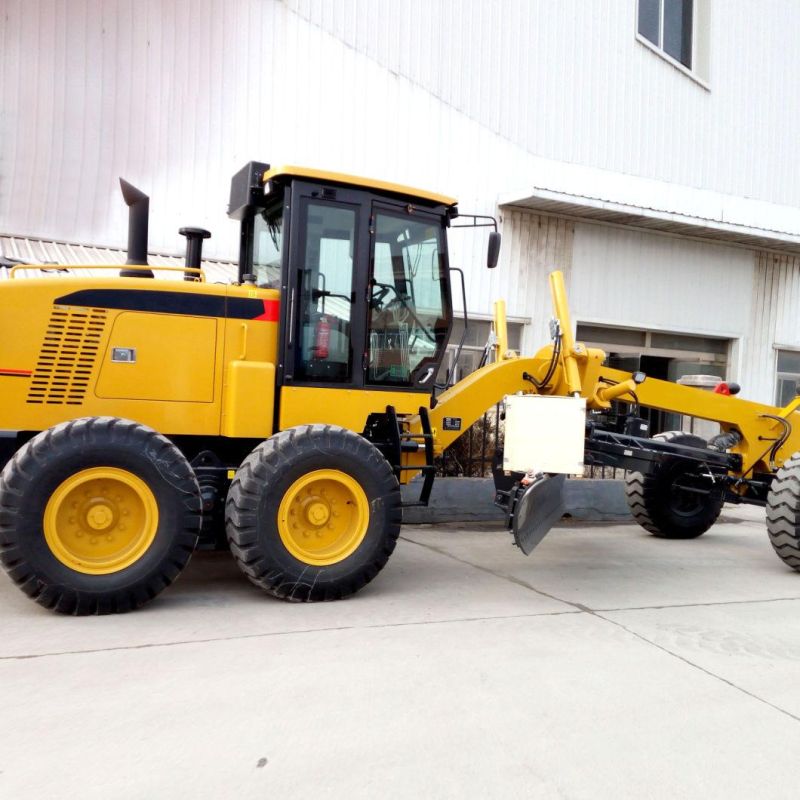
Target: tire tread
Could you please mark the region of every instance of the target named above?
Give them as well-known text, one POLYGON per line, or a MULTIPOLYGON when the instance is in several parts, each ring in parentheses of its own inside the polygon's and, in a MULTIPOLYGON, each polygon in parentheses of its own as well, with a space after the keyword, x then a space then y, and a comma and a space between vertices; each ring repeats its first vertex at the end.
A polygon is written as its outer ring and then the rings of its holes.
MULTIPOLYGON (((629 472, 625 479, 625 494, 629 509, 635 521, 643 528, 658 538, 677 539, 695 538, 703 533, 713 525, 721 512, 723 501, 719 502, 715 512, 712 510, 705 520, 688 529, 671 526, 662 518, 663 503, 658 494, 659 473, 645 475, 639 472, 629 472)), ((662 441, 689 444, 693 446, 704 446, 705 442, 699 437, 680 431, 671 431, 656 435, 652 438, 662 441), (694 440, 690 443, 686 440, 694 440)))
MULTIPOLYGON (((249 580, 274 597, 292 602, 312 602, 339 599, 352 595, 373 579, 385 565, 394 549, 399 533, 401 518, 399 484, 389 464, 376 448, 361 436, 339 426, 315 424, 287 429, 262 442, 248 455, 238 470, 230 488, 226 503, 226 528, 230 549, 236 563, 249 580), (372 562, 363 566, 349 579, 337 582, 325 581, 301 582, 270 563, 261 546, 258 530, 258 509, 263 493, 276 483, 282 473, 295 459, 313 451, 326 456, 338 454, 341 458, 363 463, 379 479, 379 498, 371 500, 371 511, 375 510, 373 504, 389 498, 389 525, 382 540, 382 545, 372 562)), ((325 568, 314 568, 318 577, 325 572, 325 568)))
POLYGON ((200 491, 193 470, 177 447, 164 436, 139 423, 115 417, 84 417, 60 423, 38 434, 17 451, 0 474, 0 563, 16 585, 29 597, 46 608, 65 614, 82 615, 115 613, 137 609, 173 582, 187 564, 196 546, 201 520, 200 491), (160 565, 159 569, 134 590, 123 589, 118 593, 96 593, 48 583, 39 575, 36 565, 25 560, 20 549, 20 533, 16 524, 16 518, 23 505, 26 487, 34 485, 39 474, 59 457, 59 450, 76 443, 107 447, 155 448, 159 473, 180 493, 183 527, 174 533, 168 555, 160 565))
POLYGON ((777 472, 767 497, 767 530, 770 543, 778 556, 788 567, 800 572, 800 453, 794 453, 777 472))

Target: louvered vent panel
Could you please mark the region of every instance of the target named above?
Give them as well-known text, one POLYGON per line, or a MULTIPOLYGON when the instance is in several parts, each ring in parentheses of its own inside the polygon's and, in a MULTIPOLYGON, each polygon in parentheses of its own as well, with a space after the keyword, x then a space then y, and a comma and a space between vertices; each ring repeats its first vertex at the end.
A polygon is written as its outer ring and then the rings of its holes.
POLYGON ((100 309, 74 309, 55 307, 52 313, 32 379, 27 402, 35 404, 58 404, 79 405, 83 402, 97 358, 106 321, 107 311, 100 309))

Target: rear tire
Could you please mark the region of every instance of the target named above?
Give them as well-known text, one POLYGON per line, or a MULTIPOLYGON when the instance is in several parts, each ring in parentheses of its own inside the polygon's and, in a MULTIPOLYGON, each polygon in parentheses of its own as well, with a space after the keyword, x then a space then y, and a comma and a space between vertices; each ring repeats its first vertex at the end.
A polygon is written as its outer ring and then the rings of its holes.
POLYGON ((311 425, 292 428, 277 434, 259 445, 239 468, 230 489, 226 505, 226 526, 230 547, 237 564, 252 582, 275 597, 293 601, 321 601, 345 598, 359 590, 380 572, 394 549, 402 520, 399 484, 390 465, 378 450, 362 436, 333 425, 311 425))
POLYGON ((58 612, 79 615, 125 612, 142 606, 169 585, 185 567, 195 547, 201 519, 200 495, 194 472, 180 451, 166 438, 144 425, 113 417, 89 417, 62 423, 35 436, 16 453, 0 475, 0 562, 15 583, 37 603, 58 612))
POLYGON ((796 453, 784 463, 775 476, 767 497, 767 529, 770 541, 777 555, 788 566, 800 572, 800 453, 796 453))
MULTIPOLYGON (((668 539, 689 539, 698 537, 708 530, 717 520, 724 504, 724 499, 676 490, 674 485, 685 470, 685 465, 678 459, 664 461, 655 472, 647 475, 637 472, 627 473, 625 487, 626 497, 632 516, 640 525, 655 536, 668 539)), ((677 431, 655 435, 654 439, 693 447, 704 448, 708 445, 701 437, 677 431)))

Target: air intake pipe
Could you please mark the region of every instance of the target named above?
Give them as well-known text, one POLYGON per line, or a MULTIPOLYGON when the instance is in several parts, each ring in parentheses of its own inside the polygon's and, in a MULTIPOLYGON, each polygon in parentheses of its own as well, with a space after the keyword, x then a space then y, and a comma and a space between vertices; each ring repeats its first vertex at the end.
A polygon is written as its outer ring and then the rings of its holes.
MULTIPOLYGON (((128 241, 128 257, 125 265, 136 266, 148 266, 147 254, 148 240, 149 197, 124 179, 120 178, 120 184, 124 201, 129 208, 128 241)), ((121 269, 120 277, 135 277, 154 278, 153 271, 140 269, 132 270, 121 269)))
MULTIPOLYGON (((186 237, 186 244, 185 267, 189 269, 200 269, 202 262, 202 252, 203 240, 211 237, 211 233, 207 230, 199 228, 189 227, 183 227, 179 229, 179 234, 186 237)), ((184 280, 189 281, 196 281, 200 275, 188 271, 184 273, 184 280)))

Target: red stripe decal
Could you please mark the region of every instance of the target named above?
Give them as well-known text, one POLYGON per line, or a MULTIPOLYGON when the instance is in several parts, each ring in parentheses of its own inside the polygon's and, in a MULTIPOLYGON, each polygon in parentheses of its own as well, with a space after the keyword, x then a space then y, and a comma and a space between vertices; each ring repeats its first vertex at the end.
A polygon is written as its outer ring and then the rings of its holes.
POLYGON ((9 376, 29 377, 32 375, 32 371, 28 370, 20 370, 12 369, 0 368, 0 375, 9 376))
POLYGON ((277 322, 279 318, 279 301, 275 300, 263 300, 264 312, 253 319, 255 320, 273 322, 277 322))

